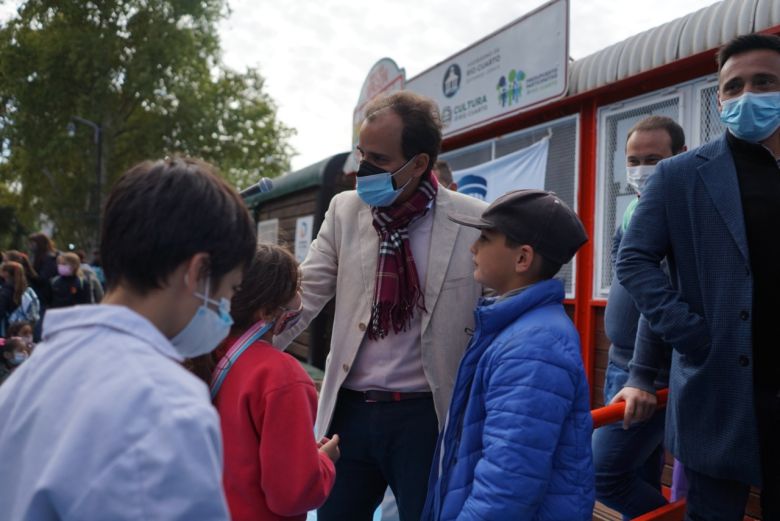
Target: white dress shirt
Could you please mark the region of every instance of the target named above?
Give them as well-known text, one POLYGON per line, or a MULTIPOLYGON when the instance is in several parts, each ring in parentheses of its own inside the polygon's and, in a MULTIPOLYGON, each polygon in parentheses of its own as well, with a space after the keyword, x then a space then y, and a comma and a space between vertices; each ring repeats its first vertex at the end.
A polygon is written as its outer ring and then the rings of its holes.
MULTIPOLYGON (((388 335, 383 338, 372 340, 367 335, 363 338, 350 372, 343 384, 346 388, 359 391, 378 390, 406 392, 421 392, 431 391, 424 372, 421 348, 421 323, 422 311, 415 307, 408 329, 396 333, 392 331, 392 323, 388 335)), ((411 222, 408 227, 409 243, 418 276, 419 286, 423 292, 427 281, 427 270, 433 220, 433 210, 429 209, 425 214, 411 222)))
POLYGON ((105 305, 88 305, 46 312, 43 342, 0 388, 0 518, 12 520, 219 520, 230 519, 221 486, 222 463, 221 442, 218 417, 210 402, 207 386, 181 366, 181 358, 165 336, 146 319, 125 307, 105 305))

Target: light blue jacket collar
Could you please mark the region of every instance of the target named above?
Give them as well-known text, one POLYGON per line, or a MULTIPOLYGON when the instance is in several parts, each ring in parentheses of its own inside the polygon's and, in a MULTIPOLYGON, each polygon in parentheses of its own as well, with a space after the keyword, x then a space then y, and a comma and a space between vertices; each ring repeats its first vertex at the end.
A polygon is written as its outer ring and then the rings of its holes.
POLYGON ((138 338, 165 356, 180 362, 184 359, 175 349, 168 338, 159 331, 147 318, 124 306, 101 304, 97 305, 84 305, 46 311, 43 327, 43 339, 45 343, 52 340, 59 334, 69 330, 89 327, 98 329, 103 328, 113 329, 138 338))

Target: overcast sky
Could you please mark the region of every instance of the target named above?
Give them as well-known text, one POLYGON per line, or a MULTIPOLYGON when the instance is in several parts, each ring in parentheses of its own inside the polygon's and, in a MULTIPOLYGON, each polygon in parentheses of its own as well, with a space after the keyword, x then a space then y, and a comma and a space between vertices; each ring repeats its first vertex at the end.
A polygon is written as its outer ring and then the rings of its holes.
MULTIPOLYGON (((378 59, 389 56, 406 71, 407 80, 542 4, 545 0, 399 0, 391 1, 307 0, 264 1, 252 0, 231 0, 232 15, 220 25, 225 64, 236 69, 257 67, 266 79, 267 91, 277 103, 280 120, 298 131, 291 143, 298 153, 291 161, 294 170, 350 148, 352 112, 367 73, 378 59)), ((633 35, 715 3, 711 0, 570 0, 570 55, 576 60, 633 35)))
MULTIPOLYGON (((543 4, 544 0, 315 0, 229 0, 232 14, 220 24, 224 63, 237 70, 256 66, 266 79, 267 91, 276 102, 280 119, 298 132, 291 140, 297 154, 292 161, 293 169, 298 169, 336 153, 348 150, 351 145, 352 113, 365 77, 374 63, 384 57, 390 57, 405 70, 407 79, 442 61, 501 27, 543 4)), ((713 4, 714 0, 570 0, 570 56, 578 59, 638 33, 713 4)), ((8 18, 19 1, 0 0, 0 18, 8 18)))

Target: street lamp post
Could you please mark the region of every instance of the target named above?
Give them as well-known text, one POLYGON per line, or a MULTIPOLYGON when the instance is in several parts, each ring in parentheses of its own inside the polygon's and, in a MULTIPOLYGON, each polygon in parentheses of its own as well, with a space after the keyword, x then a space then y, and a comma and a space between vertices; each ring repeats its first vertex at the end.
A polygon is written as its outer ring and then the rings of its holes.
POLYGON ((102 192, 102 140, 103 136, 101 124, 89 120, 78 116, 72 116, 70 121, 67 126, 68 136, 74 137, 76 129, 76 123, 84 124, 92 128, 94 132, 94 142, 96 146, 96 188, 95 201, 96 245, 100 242, 101 225, 100 220, 102 192))

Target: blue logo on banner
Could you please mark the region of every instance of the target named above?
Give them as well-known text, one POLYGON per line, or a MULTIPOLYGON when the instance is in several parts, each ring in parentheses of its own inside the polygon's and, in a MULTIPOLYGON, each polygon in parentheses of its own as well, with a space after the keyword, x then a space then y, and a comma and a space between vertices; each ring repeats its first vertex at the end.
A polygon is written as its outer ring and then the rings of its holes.
POLYGON ((483 177, 475 175, 464 175, 458 182, 458 192, 472 196, 481 200, 485 200, 487 195, 487 180, 483 177))
POLYGON ((451 64, 446 71, 442 83, 443 94, 449 98, 455 95, 459 89, 461 81, 461 68, 456 64, 451 64))

